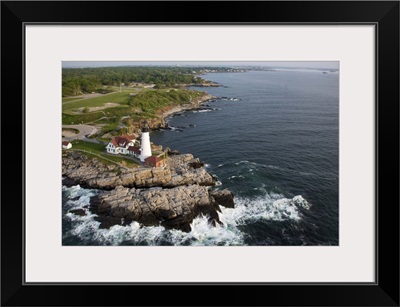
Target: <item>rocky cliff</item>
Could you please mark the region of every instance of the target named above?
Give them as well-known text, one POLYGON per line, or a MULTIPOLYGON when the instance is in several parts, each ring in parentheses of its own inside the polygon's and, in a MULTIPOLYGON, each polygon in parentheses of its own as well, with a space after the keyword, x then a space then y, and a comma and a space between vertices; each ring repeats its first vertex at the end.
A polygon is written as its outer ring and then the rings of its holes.
POLYGON ((121 168, 116 165, 106 165, 97 159, 90 158, 79 152, 64 152, 62 159, 62 174, 65 178, 62 184, 69 185, 79 184, 83 187, 100 189, 105 190, 91 200, 91 208, 97 215, 102 227, 109 227, 116 224, 125 224, 135 220, 144 225, 162 225, 167 228, 173 228, 185 231, 190 231, 190 224, 194 218, 200 214, 208 215, 211 225, 221 224, 218 217, 219 206, 234 207, 233 194, 229 190, 215 191, 210 191, 209 187, 214 186, 216 181, 214 177, 206 171, 202 163, 190 154, 168 156, 166 167, 158 168, 141 167, 130 170, 121 168))
MULTIPOLYGON (((187 186, 180 186, 169 189, 165 189, 158 187, 147 189, 143 189, 127 188, 120 186, 111 191, 107 191, 103 192, 92 201, 92 211, 96 212, 100 217, 101 227, 108 227, 115 224, 137 221, 143 225, 150 226, 156 226, 161 225, 167 228, 173 228, 185 231, 190 231, 190 224, 194 218, 200 214, 207 215, 211 225, 221 224, 217 211, 220 211, 219 204, 213 196, 214 192, 209 192, 207 187, 196 185, 191 185, 187 186)), ((233 207, 233 199, 231 196, 231 204, 233 207)), ((232 195, 229 191, 225 190, 227 194, 232 195)), ((222 204, 227 204, 225 200, 222 204)))
POLYGON ((161 187, 170 188, 183 185, 191 185, 196 184, 202 186, 211 186, 215 184, 215 180, 203 167, 197 168, 193 165, 198 165, 199 161, 190 154, 171 156, 167 158, 167 167, 160 168, 139 167, 135 169, 125 169, 115 165, 106 165, 95 158, 90 158, 79 152, 72 152, 64 153, 62 160, 62 175, 68 178, 67 184, 79 184, 83 187, 102 189, 112 189, 118 186, 146 188, 155 187, 161 187))

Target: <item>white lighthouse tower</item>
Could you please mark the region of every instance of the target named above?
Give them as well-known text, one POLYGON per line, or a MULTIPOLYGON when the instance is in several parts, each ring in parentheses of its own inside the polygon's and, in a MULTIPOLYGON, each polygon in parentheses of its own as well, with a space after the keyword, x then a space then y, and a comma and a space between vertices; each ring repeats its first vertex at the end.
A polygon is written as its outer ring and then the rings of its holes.
POLYGON ((150 141, 149 132, 149 127, 147 121, 145 120, 142 125, 141 147, 140 160, 142 163, 148 157, 152 156, 150 141))

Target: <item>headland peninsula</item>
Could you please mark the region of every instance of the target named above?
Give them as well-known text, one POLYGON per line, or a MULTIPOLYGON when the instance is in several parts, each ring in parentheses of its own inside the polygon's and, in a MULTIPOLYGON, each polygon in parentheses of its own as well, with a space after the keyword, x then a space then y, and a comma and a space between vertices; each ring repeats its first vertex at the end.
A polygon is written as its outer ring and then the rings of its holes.
MULTIPOLYGON (((63 185, 68 186, 78 185, 82 187, 101 190, 102 192, 92 198, 87 210, 96 214, 101 228, 108 228, 114 225, 129 225, 133 220, 145 226, 162 226, 181 230, 187 232, 191 230, 190 224, 198 215, 206 215, 211 226, 222 225, 218 215, 221 206, 234 208, 234 196, 229 190, 220 188, 216 177, 206 171, 204 163, 189 153, 180 154, 177 149, 164 148, 151 142, 149 134, 150 130, 168 129, 167 117, 188 110, 208 110, 207 102, 217 98, 203 91, 188 89, 189 86, 204 87, 213 87, 221 85, 202 79, 201 74, 213 72, 242 72, 222 67, 104 67, 96 68, 63 69, 62 100, 62 167, 63 185)), ((69 212, 78 215, 85 215, 84 209, 69 212)))

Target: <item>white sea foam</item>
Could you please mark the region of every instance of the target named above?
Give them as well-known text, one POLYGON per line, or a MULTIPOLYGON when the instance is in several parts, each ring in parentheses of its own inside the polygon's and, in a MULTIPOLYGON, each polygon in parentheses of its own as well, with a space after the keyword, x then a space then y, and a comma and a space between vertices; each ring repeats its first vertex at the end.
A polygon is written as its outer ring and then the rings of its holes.
MULTIPOLYGON (((221 207, 220 219, 223 225, 211 226, 208 222, 208 216, 199 216, 194 219, 191 225, 192 230, 188 233, 177 230, 167 230, 161 226, 146 227, 134 222, 127 226, 116 225, 108 229, 99 229, 100 223, 94 220, 96 216, 84 208, 87 214, 81 217, 68 212, 64 217, 72 222, 72 229, 64 236, 77 236, 85 242, 89 241, 95 244, 102 245, 141 244, 152 245, 168 244, 173 245, 199 245, 203 246, 216 245, 245 245, 245 234, 237 227, 263 220, 281 221, 290 220, 297 221, 301 219, 301 208, 309 209, 310 205, 302 196, 298 195, 291 199, 285 198, 280 194, 265 193, 265 195, 252 199, 240 197, 235 197, 235 208, 227 208, 221 207)), ((68 192, 72 198, 80 196, 78 200, 67 202, 71 208, 81 208, 88 205, 90 197, 97 192, 90 190, 82 189, 77 186, 69 188, 63 187, 63 190, 68 192)))
POLYGON ((266 195, 258 197, 254 199, 242 198, 241 197, 235 198, 235 208, 221 208, 223 213, 219 216, 222 222, 236 226, 250 223, 259 220, 272 220, 276 221, 293 220, 301 220, 301 214, 298 207, 301 207, 308 210, 310 207, 309 203, 301 196, 296 196, 292 199, 288 199, 279 194, 266 194, 266 195))
MULTIPOLYGON (((295 172, 300 174, 301 175, 308 176, 315 175, 312 173, 306 172, 302 172, 290 169, 283 168, 275 165, 269 165, 253 162, 246 160, 241 160, 243 161, 236 162, 235 165, 246 165, 255 166, 258 168, 264 168, 286 172, 295 172)), ((250 167, 249 170, 250 171, 254 170, 254 169, 250 167)))
POLYGON ((236 162, 235 165, 239 165, 243 164, 250 163, 250 164, 254 162, 250 162, 246 160, 242 160, 244 161, 236 162))
POLYGON ((199 217, 193 220, 192 227, 192 231, 188 234, 190 237, 193 245, 243 245, 243 233, 237 228, 229 224, 224 224, 224 226, 218 225, 215 228, 209 225, 207 217, 199 217))
POLYGON ((236 178, 243 178, 241 179, 246 178, 244 176, 240 175, 237 176, 235 175, 231 176, 227 179, 231 179, 229 180, 236 178))
POLYGON ((62 191, 64 191, 69 199, 67 202, 72 208, 81 208, 86 205, 89 205, 90 198, 98 193, 97 190, 93 189, 85 189, 80 187, 80 185, 70 187, 62 186, 62 191), (72 200, 75 199, 77 200, 72 200))
POLYGON ((240 99, 238 98, 233 98, 235 97, 230 98, 226 97, 221 97, 220 100, 225 101, 240 101, 240 99))
POLYGON ((214 111, 214 109, 204 109, 202 110, 195 110, 191 112, 193 113, 202 113, 214 111))

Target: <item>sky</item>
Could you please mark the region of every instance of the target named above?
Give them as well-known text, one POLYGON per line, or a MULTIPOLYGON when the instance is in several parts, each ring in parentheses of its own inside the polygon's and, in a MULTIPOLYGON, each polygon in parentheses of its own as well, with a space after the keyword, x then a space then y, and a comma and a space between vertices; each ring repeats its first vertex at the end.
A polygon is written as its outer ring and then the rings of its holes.
POLYGON ((62 66, 64 68, 98 67, 117 66, 146 66, 150 65, 157 66, 173 65, 192 66, 266 66, 271 67, 294 68, 330 69, 339 69, 339 61, 274 61, 269 62, 253 61, 225 61, 227 62, 221 61, 193 61, 189 62, 185 61, 140 61, 142 62, 134 61, 63 61, 62 66))

